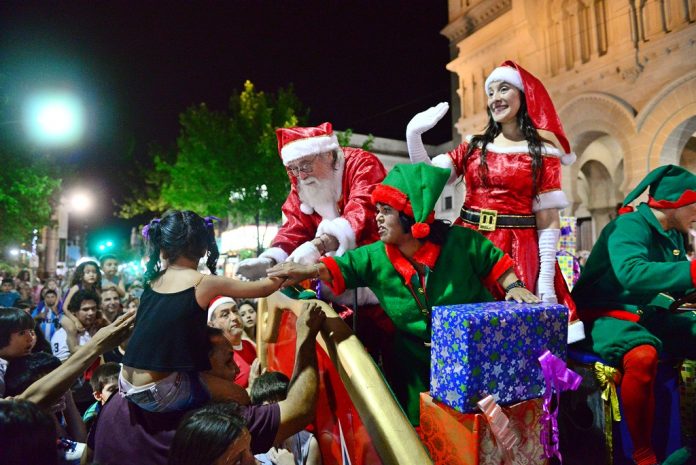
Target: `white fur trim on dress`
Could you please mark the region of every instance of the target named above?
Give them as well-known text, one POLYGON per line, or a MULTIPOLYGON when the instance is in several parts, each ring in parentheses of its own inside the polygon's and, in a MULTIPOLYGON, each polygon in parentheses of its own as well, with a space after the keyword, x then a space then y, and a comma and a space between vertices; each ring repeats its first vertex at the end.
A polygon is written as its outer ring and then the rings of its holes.
POLYGON ((291 162, 298 159, 312 155, 333 151, 339 148, 337 137, 333 134, 329 135, 325 135, 300 139, 287 143, 281 150, 281 155, 283 162, 286 166, 291 162))
POLYGON ((282 263, 288 258, 289 254, 285 252, 282 248, 276 247, 272 247, 265 250, 258 258, 269 258, 273 259, 277 263, 282 263))
POLYGON ((561 156, 561 162, 562 164, 567 166, 572 164, 576 161, 577 157, 577 156, 574 152, 570 152, 561 156))
POLYGON ((514 86, 521 91, 524 92, 524 86, 519 72, 514 68, 507 66, 500 66, 502 67, 495 68, 486 79, 484 88, 486 93, 488 93, 490 83, 497 81, 504 81, 514 86))
POLYGON ((561 189, 542 193, 538 197, 534 199, 532 209, 535 213, 539 211, 552 208, 561 209, 566 208, 569 204, 569 203, 565 194, 561 189))
POLYGON ((441 154, 436 156, 432 160, 432 164, 437 167, 449 170, 450 172, 450 176, 447 183, 449 184, 453 182, 456 178, 456 171, 454 165, 450 156, 446 154, 441 154))
POLYGON ((581 340, 585 339, 584 323, 580 320, 576 320, 569 323, 568 328, 567 343, 570 344, 581 341, 581 340))
POLYGON ((317 237, 323 234, 327 234, 332 235, 338 239, 339 246, 335 253, 336 256, 340 256, 348 250, 353 250, 356 246, 356 239, 355 232, 348 221, 342 217, 341 217, 330 220, 323 220, 318 226, 316 236, 317 237))

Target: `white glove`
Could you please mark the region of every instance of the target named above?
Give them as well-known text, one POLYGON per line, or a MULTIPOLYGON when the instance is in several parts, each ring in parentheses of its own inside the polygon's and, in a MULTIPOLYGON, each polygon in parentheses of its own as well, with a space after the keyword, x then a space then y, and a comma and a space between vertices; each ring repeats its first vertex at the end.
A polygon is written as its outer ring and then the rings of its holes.
POLYGON ((540 263, 540 269, 537 284, 537 295, 544 303, 557 303, 557 297, 555 293, 554 281, 556 262, 556 246, 560 236, 560 229, 543 229, 537 231, 538 235, 538 239, 540 263))
POLYGON ((317 248, 311 241, 307 241, 295 249, 292 254, 288 257, 287 261, 298 263, 303 265, 307 265, 314 264, 318 262, 321 256, 320 252, 317 248))
POLYGON ((237 270, 237 274, 251 281, 254 281, 266 277, 266 270, 275 264, 275 260, 269 257, 259 257, 257 258, 251 258, 243 260, 238 264, 237 270))
POLYGON ((431 161, 423 144, 421 137, 422 134, 435 126, 440 119, 445 115, 449 108, 448 102, 442 102, 437 105, 415 115, 408 124, 406 130, 406 138, 409 155, 412 163, 418 163, 423 162, 432 165, 431 161))

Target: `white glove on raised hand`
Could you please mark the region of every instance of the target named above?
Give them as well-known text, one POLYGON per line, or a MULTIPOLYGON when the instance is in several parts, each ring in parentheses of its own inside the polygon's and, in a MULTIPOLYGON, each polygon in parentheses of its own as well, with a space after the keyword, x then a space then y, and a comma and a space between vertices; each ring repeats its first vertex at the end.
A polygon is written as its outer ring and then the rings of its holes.
POLYGON ((560 234, 560 229, 543 229, 537 231, 539 240, 539 246, 540 268, 539 276, 537 282, 538 296, 544 303, 557 303, 557 297, 555 293, 554 280, 556 269, 556 247, 560 234))
POLYGON ((269 257, 259 257, 257 258, 251 258, 243 260, 238 264, 237 270, 237 274, 251 281, 254 281, 266 277, 266 271, 275 264, 275 260, 269 257))
POLYGON ((309 265, 314 264, 318 262, 321 256, 320 252, 317 248, 311 241, 307 241, 295 249, 292 254, 288 257, 287 261, 298 263, 304 265, 309 265))
POLYGON ((441 118, 445 115, 449 108, 448 102, 442 102, 437 105, 415 115, 408 124, 406 130, 406 140, 410 159, 412 163, 418 163, 423 162, 430 165, 432 164, 421 139, 421 134, 434 127, 441 118))

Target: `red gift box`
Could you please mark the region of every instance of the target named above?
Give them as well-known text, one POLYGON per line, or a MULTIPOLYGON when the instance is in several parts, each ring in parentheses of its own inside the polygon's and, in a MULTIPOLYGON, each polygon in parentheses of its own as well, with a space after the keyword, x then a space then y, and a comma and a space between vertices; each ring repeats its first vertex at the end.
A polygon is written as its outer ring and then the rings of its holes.
POLYGON ((533 399, 502 408, 510 423, 510 428, 519 440, 512 450, 512 461, 505 462, 503 452, 498 446, 485 416, 481 414, 459 412, 435 400, 427 393, 421 393, 420 400, 421 411, 420 416, 420 436, 429 451, 435 465, 545 465, 548 461, 543 457, 543 447, 540 442, 541 427, 539 420, 542 413, 542 399, 533 399))

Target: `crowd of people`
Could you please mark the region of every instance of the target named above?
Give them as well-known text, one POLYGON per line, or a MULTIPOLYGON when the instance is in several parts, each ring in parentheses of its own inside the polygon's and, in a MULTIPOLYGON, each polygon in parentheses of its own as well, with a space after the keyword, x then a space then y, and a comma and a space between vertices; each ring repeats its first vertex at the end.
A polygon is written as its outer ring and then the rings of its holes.
MULTIPOLYGON (((291 376, 263 369, 256 350, 256 299, 280 291, 329 301, 357 334, 385 376, 408 421, 419 428, 418 394, 429 389, 432 306, 503 300, 564 305, 569 309, 567 341, 597 354, 624 372, 621 398, 638 465, 658 464, 650 437, 653 424, 655 366, 660 352, 696 358, 696 312, 669 315, 661 310, 696 286, 696 266, 687 257, 684 235, 693 233, 696 220, 696 175, 671 164, 652 171, 627 198, 620 215, 603 230, 572 295, 558 269, 556 247, 560 234, 559 211, 569 205, 561 187, 561 167, 576 159, 543 83, 512 61, 495 68, 485 83, 489 120, 484 133, 467 137, 460 146, 431 160, 420 137, 446 114, 448 104, 440 104, 414 116, 405 132, 411 163, 398 165, 388 172, 375 155, 361 149, 341 148, 329 122, 315 127, 278 128, 278 152, 290 178, 290 193, 282 209, 286 220, 268 250, 238 264, 237 279, 216 275, 218 253, 214 229, 216 218, 176 209, 150 221, 142 230, 149 254, 143 278, 125 283, 116 255, 81 261, 69 281, 51 279, 34 286, 28 273, 3 278, 0 296, 0 399, 0 436, 0 463, 272 464, 322 464, 317 439, 306 429, 316 412, 319 378, 315 338, 325 327, 326 316, 317 300, 306 300, 296 322, 295 364, 291 376), (467 189, 460 216, 454 224, 434 218, 435 205, 446 184, 463 178, 467 189), (647 189, 650 199, 633 212, 627 206, 647 189), (665 304, 663 291, 673 294, 665 304)), ((669 464, 686 463, 687 449, 667 459, 669 464)))

